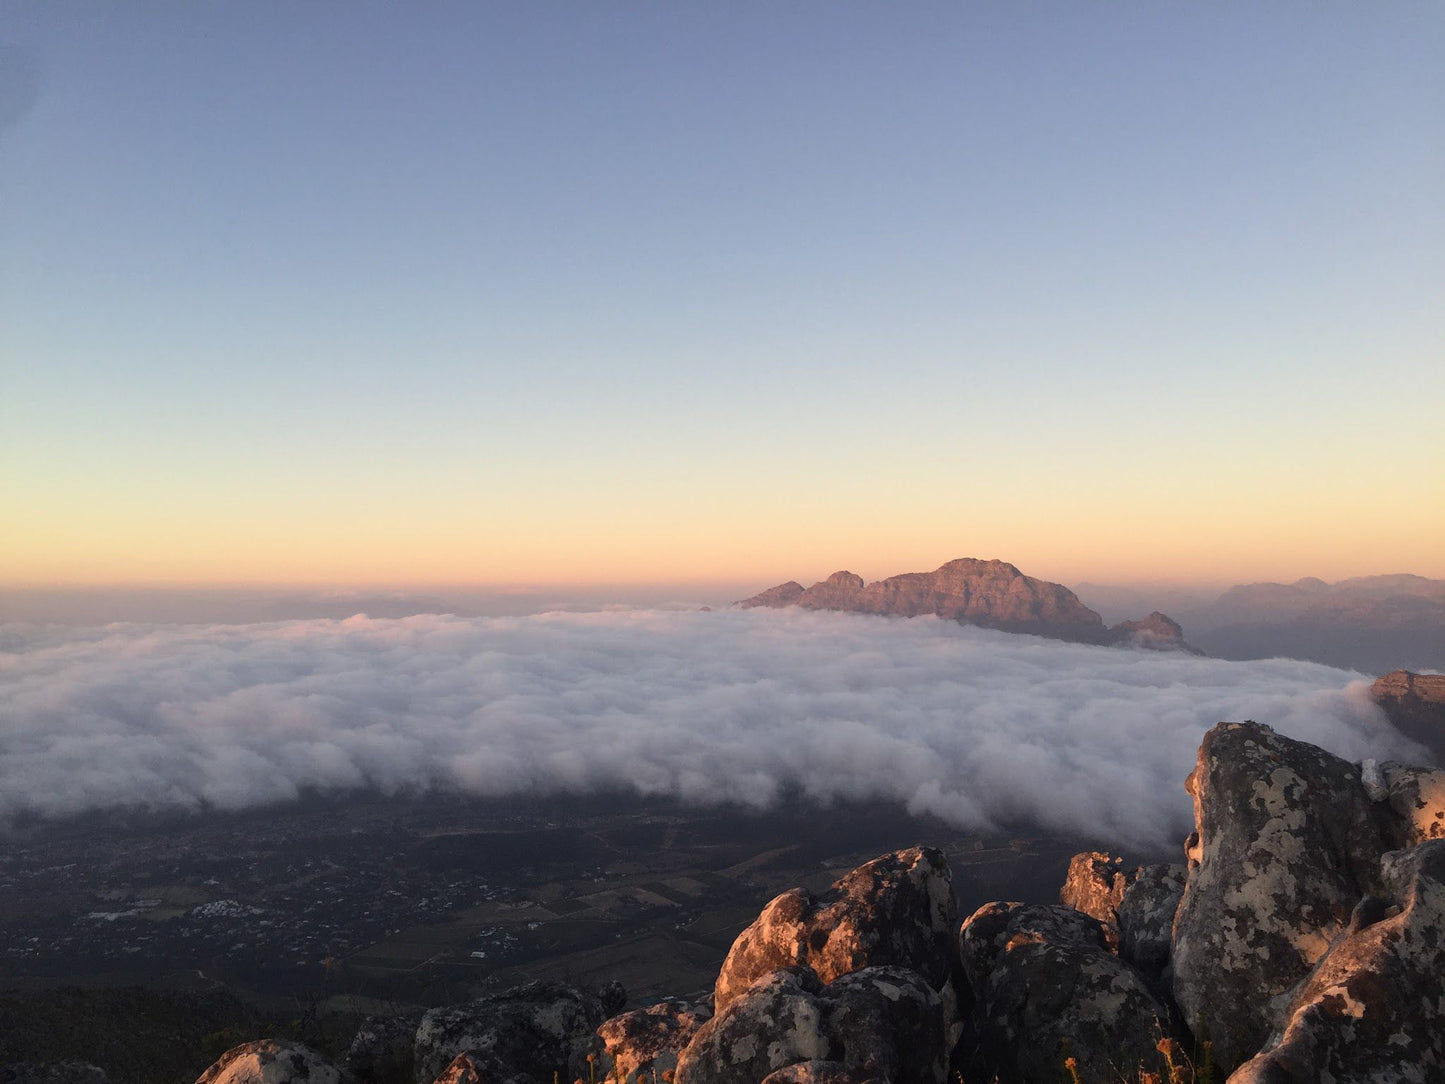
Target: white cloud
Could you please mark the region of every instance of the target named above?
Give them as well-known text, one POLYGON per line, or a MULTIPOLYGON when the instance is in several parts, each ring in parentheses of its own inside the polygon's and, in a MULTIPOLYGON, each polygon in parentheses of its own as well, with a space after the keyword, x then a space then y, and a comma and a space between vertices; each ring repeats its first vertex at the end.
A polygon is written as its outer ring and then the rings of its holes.
POLYGON ((281 622, 261 625, 115 626, 79 629, 0 627, 0 818, 25 810, 51 815, 124 805, 237 808, 291 799, 303 788, 454 789, 481 795, 626 789, 705 802, 768 803, 785 787, 820 798, 885 798, 973 827, 1021 819, 1126 844, 1172 843, 1187 830, 1189 806, 1181 785, 1203 732, 1220 719, 1253 718, 1345 756, 1409 757, 1411 750, 1370 703, 1359 675, 1315 664, 1283 660, 1234 662, 1076 645, 968 628, 932 619, 895 620, 853 615, 757 610, 710 613, 645 611, 500 618, 415 617, 281 622))

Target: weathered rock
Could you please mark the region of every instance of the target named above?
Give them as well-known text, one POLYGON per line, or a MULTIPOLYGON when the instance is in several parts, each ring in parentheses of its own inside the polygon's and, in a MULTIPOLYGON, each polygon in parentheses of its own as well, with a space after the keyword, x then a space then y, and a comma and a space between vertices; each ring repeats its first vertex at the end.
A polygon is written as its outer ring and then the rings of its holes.
POLYGON ((222 1054, 197 1080, 196 1084, 343 1084, 349 1077, 318 1053, 305 1045, 288 1041, 264 1039, 236 1046, 222 1054))
POLYGON ((864 968, 888 965, 907 967, 921 974, 945 1001, 945 1019, 952 1023, 958 1011, 959 974, 956 953, 957 910, 947 861, 937 849, 916 847, 879 857, 834 882, 828 901, 797 888, 775 898, 733 944, 719 974, 714 991, 714 1010, 719 1014, 757 978, 786 966, 809 966, 826 984, 864 968))
POLYGON ((615 1079, 632 1084, 651 1080, 651 1074, 675 1069, 678 1055, 712 1014, 707 1008, 683 1001, 667 1000, 647 1007, 611 1017, 596 1030, 603 1047, 607 1080, 615 1079))
POLYGON ((1406 847, 1428 840, 1445 838, 1445 770, 1420 768, 1387 763, 1382 768, 1387 794, 1387 803, 1400 819, 1396 832, 1399 843, 1406 847))
POLYGON ((1111 627, 1109 631, 1113 641, 1122 645, 1147 650, 1175 650, 1197 655, 1203 654, 1185 642, 1181 625, 1160 611, 1152 611, 1145 619, 1121 622, 1111 627))
POLYGON ((463 1053, 456 1056, 436 1079, 435 1084, 484 1084, 489 1078, 485 1070, 477 1065, 467 1054, 463 1053))
POLYGON ((1378 888, 1378 857, 1387 847, 1390 812, 1368 799, 1356 767, 1313 746, 1277 735, 1270 727, 1251 723, 1221 723, 1206 734, 1186 788, 1194 798, 1196 830, 1187 847, 1190 873, 1175 919, 1172 952, 1174 996, 1196 1038, 1212 1040, 1217 1063, 1228 1069, 1258 1051, 1291 990, 1322 957, 1335 936, 1344 929, 1359 898, 1378 888))
POLYGON ((415 1037, 415 1079, 418 1084, 431 1084, 458 1055, 464 1053, 488 1076, 489 1084, 503 1084, 507 1080, 548 1084, 556 1071, 568 1080, 587 1076, 586 1055, 605 1014, 599 997, 565 984, 537 982, 462 1004, 429 1010, 422 1018, 415 1037))
POLYGON ((1407 736, 1427 747, 1433 755, 1435 764, 1445 766, 1445 674, 1419 674, 1404 670, 1395 670, 1380 677, 1371 687, 1371 696, 1379 704, 1395 727, 1407 736))
POLYGON ((1119 934, 1118 954, 1152 980, 1162 976, 1170 960, 1173 921, 1184 892, 1186 867, 1172 864, 1151 864, 1137 869, 1118 906, 1117 915, 1119 934))
POLYGON ((422 1013, 412 1015, 372 1016, 365 1019, 358 1029, 344 1059, 344 1066, 364 1084, 412 1079, 415 1035, 422 1013))
POLYGON ((611 1016, 620 1012, 627 1003, 627 992, 622 983, 615 980, 598 989, 597 994, 603 1010, 604 1016, 611 1016))
MULTIPOLYGON (((678 1058, 676 1084, 754 1084, 778 1070, 803 1062, 840 1063, 849 1081, 943 1082, 947 1067, 942 1000, 922 976, 904 967, 873 967, 848 974, 825 986, 810 968, 791 967, 762 976, 701 1028, 678 1058)), ((840 1079, 822 1075, 836 1071, 829 1065, 793 1071, 821 1075, 801 1079, 840 1079)))
POLYGON ((1136 873, 1136 869, 1126 869, 1121 858, 1102 852, 1082 852, 1071 859, 1064 886, 1060 889, 1059 902, 1094 918, 1116 933, 1118 926, 1118 908, 1136 873))
POLYGON ((990 902, 971 915, 961 929, 962 957, 976 1000, 966 1024, 958 1055, 965 1080, 997 1078, 1027 1084, 1065 1080, 1065 1060, 1072 1057, 1077 1080, 1088 1082, 1133 1079, 1140 1069, 1161 1073, 1165 1068, 1156 1044, 1169 1030, 1169 1012, 1150 992, 1143 977, 1109 951, 1104 924, 1069 906, 990 902))
POLYGON ((0 1084, 110 1084, 110 1077, 101 1067, 85 1062, 73 1061, 40 1062, 28 1061, 8 1063, 0 1066, 0 1084))
POLYGON ((1014 566, 1003 561, 967 559, 952 560, 930 573, 907 573, 869 584, 852 572, 839 572, 803 591, 795 582, 784 583, 738 604, 743 607, 796 605, 803 608, 907 616, 934 615, 968 624, 1092 643, 1110 643, 1115 639, 1096 612, 1084 605, 1071 590, 1061 585, 1025 576, 1014 566))
POLYGON ((1288 1084, 1320 1081, 1381 1082, 1425 1082, 1445 1079, 1445 840, 1433 840, 1386 856, 1383 866, 1384 896, 1367 898, 1355 909, 1351 925, 1290 997, 1282 1025, 1270 1037, 1264 1050, 1230 1077, 1229 1084, 1288 1084))
POLYGON ((779 608, 795 604, 804 591, 803 586, 795 581, 790 581, 768 589, 737 604, 742 608, 766 607, 779 608))
POLYGON ((885 1084, 882 1080, 868 1070, 851 1068, 842 1062, 813 1060, 794 1064, 772 1072, 762 1080, 761 1084, 885 1084))

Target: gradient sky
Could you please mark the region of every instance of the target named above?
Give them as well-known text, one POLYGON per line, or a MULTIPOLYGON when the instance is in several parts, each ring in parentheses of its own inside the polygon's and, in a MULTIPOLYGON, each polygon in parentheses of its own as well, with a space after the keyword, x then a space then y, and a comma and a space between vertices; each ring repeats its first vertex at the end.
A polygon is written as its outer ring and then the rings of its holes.
POLYGON ((1231 581, 1407 571, 1445 577, 1445 5, 1430 3, 760 3, 0 3, 0 584, 778 581, 849 567, 871 578, 963 556, 1002 557, 1048 579, 1231 581))

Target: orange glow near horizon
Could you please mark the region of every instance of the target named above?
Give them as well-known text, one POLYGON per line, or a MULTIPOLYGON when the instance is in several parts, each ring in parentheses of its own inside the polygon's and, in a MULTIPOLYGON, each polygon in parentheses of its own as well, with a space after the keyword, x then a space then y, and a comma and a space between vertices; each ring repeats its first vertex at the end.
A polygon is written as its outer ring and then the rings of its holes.
POLYGON ((1070 520, 1065 529, 1041 514, 1006 525, 870 521, 861 512, 852 525, 842 516, 749 525, 717 515, 670 523, 643 516, 631 530, 616 521, 580 520, 574 525, 515 521, 505 530, 488 530, 484 524, 367 522, 352 529, 341 523, 243 524, 222 522, 98 523, 68 534, 34 523, 0 541, 0 582, 9 587, 82 586, 572 586, 810 582, 845 567, 871 580, 907 571, 926 571, 958 556, 1007 560, 1031 576, 1067 583, 1216 585, 1317 576, 1329 580, 1398 571, 1445 578, 1445 532, 1437 520, 1403 538, 1398 523, 1357 516, 1350 525, 1326 524, 1324 515, 1294 514, 1272 523, 1255 518, 1248 529, 1207 530, 1207 524, 1184 519, 1070 520))

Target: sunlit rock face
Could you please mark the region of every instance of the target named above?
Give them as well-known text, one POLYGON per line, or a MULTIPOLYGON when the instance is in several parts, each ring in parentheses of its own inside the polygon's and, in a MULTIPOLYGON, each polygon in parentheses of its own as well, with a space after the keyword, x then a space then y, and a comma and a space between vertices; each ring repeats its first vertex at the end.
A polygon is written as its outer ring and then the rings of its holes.
POLYGON ((1106 627, 1101 617, 1064 586, 1024 575, 1013 565, 1003 561, 962 558, 948 562, 932 572, 905 573, 868 584, 854 572, 840 571, 806 589, 792 580, 736 604, 741 608, 798 606, 805 609, 842 611, 908 617, 932 615, 972 625, 1086 643, 1115 644, 1151 649, 1179 649, 1198 654, 1184 642, 1182 630, 1174 620, 1156 611, 1143 619, 1106 627))
POLYGON ((1185 643, 1182 626, 1161 612, 1153 611, 1145 619, 1122 622, 1111 627, 1110 632, 1114 641, 1127 646, 1151 650, 1181 650, 1194 654, 1203 654, 1185 643))
POLYGON ((915 847, 878 858, 836 880, 828 897, 821 900, 798 888, 777 896, 733 943, 715 985, 714 1006, 719 1015, 759 977, 783 967, 808 966, 827 984, 863 968, 891 965, 913 968, 942 996, 950 1023, 956 1016, 959 985, 955 945, 957 911, 948 864, 939 850, 915 847))
POLYGON ((928 982, 914 970, 898 967, 872 967, 845 975, 826 985, 810 968, 790 967, 766 974, 732 998, 728 1005, 702 1027, 678 1058, 676 1084, 750 1084, 767 1079, 776 1071, 796 1067, 775 1080, 941 1082, 946 1078, 948 1054, 944 1036, 942 1000, 928 982))
POLYGON ((1436 765, 1445 766, 1445 674, 1419 674, 1404 670, 1396 670, 1386 674, 1375 681, 1370 690, 1372 698, 1381 706, 1397 729, 1430 749, 1436 765))
POLYGON ((1445 838, 1445 770, 1435 770, 1395 764, 1385 764, 1382 769, 1388 804, 1400 819, 1396 827, 1397 840, 1406 847, 1428 840, 1445 838))
POLYGON ((1167 1072, 1157 1044, 1170 1031, 1169 1011, 1149 990, 1143 976, 1112 953, 1103 922, 1068 906, 991 902, 966 919, 960 934, 963 964, 976 1000, 965 1025, 958 1061, 965 1080, 1007 1080, 1030 1084, 1067 1080, 1066 1063, 1070 1058, 1080 1081, 1134 1079, 1138 1071, 1167 1072))
POLYGON ((483 1084, 489 1079, 485 1069, 479 1066, 466 1054, 458 1054, 435 1080, 434 1084, 483 1084))
POLYGON ((1103 852, 1084 852, 1073 857, 1059 901, 1096 919, 1103 925, 1108 944, 1122 959, 1142 971, 1152 984, 1161 978, 1170 956, 1173 920, 1183 892, 1186 868, 1169 864, 1127 867, 1122 859, 1103 852))
POLYGON ((528 1077, 540 1082, 565 1069, 571 1079, 588 1076, 586 1059, 595 1031, 606 1015, 601 999, 592 994, 565 984, 537 982, 465 1003, 433 1009, 424 1014, 415 1036, 415 1079, 418 1084, 432 1084, 461 1053, 489 1082, 528 1077))
POLYGON ((605 1079, 623 1084, 648 1084, 654 1072, 659 1075, 676 1067, 678 1055, 712 1014, 705 1006, 669 999, 644 1008, 614 1016, 603 1023, 596 1031, 603 1047, 605 1079))
POLYGON ((1379 888, 1378 856, 1388 849, 1392 814, 1386 805, 1369 800, 1357 767, 1314 746, 1292 740, 1256 723, 1221 723, 1206 735, 1186 788, 1195 800, 1196 831, 1188 843, 1189 875, 1173 928, 1173 987, 1176 1000, 1196 1038, 1211 1040, 1217 1063, 1231 1067, 1258 1052, 1294 987, 1324 955, 1334 938, 1346 928, 1357 901, 1379 888))
POLYGON ((1118 924, 1118 909, 1128 887, 1133 883, 1137 870, 1125 868, 1123 859, 1103 852, 1082 852, 1071 859, 1064 886, 1060 890, 1059 902, 1082 912, 1096 919, 1116 935, 1118 924))
POLYGON ((1427 1082, 1445 1079, 1445 840, 1434 840, 1384 857, 1382 895, 1364 899, 1356 908, 1346 931, 1290 996, 1281 1026, 1270 1037, 1264 1050, 1229 1078, 1229 1084, 1269 1084, 1311 1081, 1427 1082))
POLYGON ((321 1055, 307 1046, 283 1040, 264 1039, 240 1045, 227 1051, 198 1078, 196 1084, 345 1084, 350 1078, 321 1055))
POLYGON ((743 609, 759 607, 779 608, 795 604, 805 591, 802 585, 793 580, 768 589, 753 597, 743 601, 738 604, 743 609))
POLYGON ((795 582, 782 584, 740 603, 741 607, 794 605, 808 609, 835 610, 901 616, 934 615, 976 625, 1093 643, 1110 642, 1110 634, 1099 615, 1061 585, 1023 575, 1015 566, 1001 561, 964 558, 948 562, 931 573, 906 573, 869 584, 852 572, 841 571, 803 591, 795 582))

